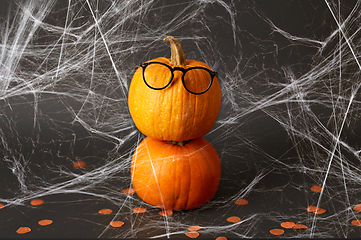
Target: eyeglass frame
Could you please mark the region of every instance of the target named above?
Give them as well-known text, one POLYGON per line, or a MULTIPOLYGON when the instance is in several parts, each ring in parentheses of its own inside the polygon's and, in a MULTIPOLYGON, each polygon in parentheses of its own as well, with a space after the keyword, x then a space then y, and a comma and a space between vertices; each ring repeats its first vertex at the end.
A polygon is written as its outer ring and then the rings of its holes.
POLYGON ((170 85, 174 78, 174 71, 178 71, 177 70, 182 72, 182 76, 181 77, 183 86, 188 92, 192 94, 199 95, 203 94, 209 90, 213 82, 214 77, 219 75, 218 74, 218 73, 207 68, 199 66, 195 67, 187 68, 187 69, 180 67, 172 67, 164 63, 160 62, 146 62, 139 65, 142 67, 142 74, 144 83, 150 88, 154 90, 162 90, 166 88, 170 85), (145 70, 147 66, 148 66, 152 64, 160 64, 167 67, 170 70, 171 74, 169 81, 164 87, 158 88, 150 86, 145 79, 145 70), (184 78, 185 75, 189 70, 200 69, 207 71, 210 74, 211 80, 209 85, 206 90, 203 91, 199 93, 193 92, 189 90, 186 86, 184 78))

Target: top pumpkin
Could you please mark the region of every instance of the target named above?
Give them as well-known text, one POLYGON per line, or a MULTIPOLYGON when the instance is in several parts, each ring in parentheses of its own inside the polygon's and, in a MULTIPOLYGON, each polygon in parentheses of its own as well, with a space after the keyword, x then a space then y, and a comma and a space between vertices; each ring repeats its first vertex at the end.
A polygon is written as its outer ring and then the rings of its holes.
POLYGON ((149 61, 142 66, 138 68, 134 75, 129 89, 128 102, 130 113, 137 128, 145 135, 159 140, 176 141, 184 141, 197 138, 203 136, 209 132, 214 124, 218 115, 221 105, 221 92, 219 83, 216 75, 207 64, 194 60, 186 60, 181 43, 176 39, 169 36, 163 41, 169 41, 171 46, 171 58, 160 57, 149 61))

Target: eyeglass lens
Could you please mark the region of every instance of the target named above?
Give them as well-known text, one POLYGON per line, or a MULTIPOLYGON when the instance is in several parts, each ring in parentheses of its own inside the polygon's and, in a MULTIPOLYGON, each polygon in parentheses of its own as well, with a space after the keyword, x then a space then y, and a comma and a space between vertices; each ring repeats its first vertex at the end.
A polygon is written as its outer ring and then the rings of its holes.
POLYGON ((184 76, 184 85, 187 90, 194 93, 201 93, 207 90, 209 86, 211 83, 211 76, 209 72, 203 69, 194 69, 186 72, 184 76))
POLYGON ((150 87, 159 89, 163 88, 168 84, 172 77, 172 73, 170 69, 166 66, 161 64, 148 64, 144 70, 144 76, 145 80, 150 87))
MULTIPOLYGON (((161 89, 167 86, 170 82, 173 75, 171 69, 164 65, 155 63, 147 65, 144 69, 144 77, 147 84, 152 88, 161 89)), ((206 70, 202 69, 194 69, 186 71, 183 77, 184 79, 184 87, 189 91, 193 93, 201 93, 207 90, 211 83, 212 77, 210 73, 206 70)))

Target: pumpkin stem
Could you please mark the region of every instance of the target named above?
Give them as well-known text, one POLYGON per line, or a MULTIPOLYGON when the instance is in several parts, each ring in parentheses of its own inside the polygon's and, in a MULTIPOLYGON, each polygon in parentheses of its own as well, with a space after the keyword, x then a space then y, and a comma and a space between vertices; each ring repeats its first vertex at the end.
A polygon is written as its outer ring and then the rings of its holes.
POLYGON ((185 56, 183 48, 180 42, 175 38, 171 36, 167 36, 167 37, 163 39, 164 42, 168 41, 170 42, 171 50, 171 59, 170 64, 175 65, 181 65, 185 66, 187 65, 185 56))
POLYGON ((183 145, 185 144, 189 141, 168 141, 168 143, 181 146, 185 146, 183 145))

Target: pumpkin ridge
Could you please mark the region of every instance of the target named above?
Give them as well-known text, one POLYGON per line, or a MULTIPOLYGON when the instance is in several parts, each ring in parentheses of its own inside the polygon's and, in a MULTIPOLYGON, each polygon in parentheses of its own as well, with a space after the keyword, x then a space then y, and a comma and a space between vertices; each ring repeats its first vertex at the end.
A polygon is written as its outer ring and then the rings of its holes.
MULTIPOLYGON (((156 173, 156 169, 154 167, 153 160, 149 151, 149 148, 147 142, 145 145, 149 160, 150 160, 150 162, 152 169, 153 174, 156 184, 159 193, 160 199, 159 199, 162 205, 163 204, 164 206, 164 201, 162 195, 160 183, 159 184, 158 178, 156 173)), ((155 145, 150 147, 157 150, 157 144, 153 144, 155 145)), ((159 164, 158 162, 157 164, 159 164)))
MULTIPOLYGON (((162 128, 161 131, 154 131, 154 135, 157 136, 158 139, 160 139, 164 138, 163 126, 163 122, 161 122, 161 126, 157 126, 156 121, 153 121, 153 129, 159 129, 160 127, 162 128)), ((164 120, 164 118, 167 114, 165 113, 166 109, 158 108, 156 108, 158 113, 153 115, 153 119, 158 118, 162 118, 160 119, 164 120)), ((165 94, 157 94, 158 97, 156 101, 158 104, 162 106, 164 100, 165 94)), ((158 92, 163 90, 156 90, 158 92)))
MULTIPOLYGON (((178 139, 179 137, 179 133, 183 133, 183 126, 178 125, 179 121, 174 117, 177 116, 182 119, 183 115, 184 114, 179 114, 183 112, 183 104, 179 104, 179 102, 184 102, 179 100, 179 98, 183 96, 182 91, 184 89, 174 86, 180 84, 181 79, 178 72, 174 72, 174 76, 173 80, 171 84, 168 88, 171 88, 169 89, 163 89, 169 91, 165 94, 167 101, 165 102, 171 102, 171 104, 166 104, 169 105, 169 109, 167 110, 167 114, 169 118, 167 122, 168 124, 167 128, 175 130, 170 135, 167 131, 167 134, 162 136, 167 140, 171 140, 178 139), (170 136, 173 135, 174 139, 170 136), (178 106, 180 105, 181 107, 178 106)), ((164 105, 163 102, 162 105, 164 105)))
MULTIPOLYGON (((173 181, 173 189, 177 189, 179 184, 180 186, 182 185, 177 182, 181 180, 181 177, 178 181, 177 173, 178 173, 178 169, 177 168, 179 164, 177 164, 178 162, 178 158, 175 162, 174 171, 174 177, 175 181, 173 181)), ((176 191, 173 191, 173 201, 172 201, 174 205, 170 208, 174 209, 177 204, 179 198, 180 197, 176 198, 176 191)), ((178 156, 178 151, 176 153, 178 156)), ((181 193, 178 194, 181 195, 181 193)), ((174 145, 173 143, 172 145, 174 145)))
POLYGON ((189 151, 190 144, 185 147, 185 148, 187 151, 187 159, 188 165, 189 171, 188 169, 189 175, 189 182, 187 194, 186 205, 185 203, 186 209, 188 209, 188 205, 190 197, 190 195, 191 191, 190 191, 192 183, 191 165, 191 163, 189 151))
MULTIPOLYGON (((182 92, 182 88, 177 87, 173 89, 174 94, 173 99, 174 108, 174 112, 172 112, 172 120, 174 116, 174 118, 172 129, 174 130, 173 135, 175 138, 177 142, 180 134, 181 135, 184 130, 184 126, 178 124, 183 121, 183 117, 184 117, 182 113, 184 112, 183 107, 184 109, 184 104, 180 104, 180 103, 184 103, 184 95, 182 92), (177 120, 175 116, 179 117, 178 118, 177 120)), ((173 83, 175 84, 179 84, 178 81, 182 79, 178 79, 178 73, 175 72, 175 75, 174 80, 177 80, 173 83)))
MULTIPOLYGON (((219 155, 217 153, 217 152, 209 141, 206 145, 200 148, 199 147, 200 152, 206 161, 205 160, 207 167, 207 173, 210 171, 212 171, 212 175, 213 174, 217 173, 214 170, 218 171, 216 170, 218 169, 213 169, 214 167, 214 160, 210 155, 212 154, 211 151, 212 150, 216 151, 215 154, 219 155), (209 161, 210 160, 212 161, 209 161)), ((208 197, 210 197, 209 201, 213 198, 217 191, 211 196, 208 197)), ((219 161, 219 167, 221 168, 220 162, 220 158, 219 161)), ((218 183, 216 190, 217 188, 218 189, 219 184, 219 180, 218 183)), ((221 174, 222 173, 219 173, 219 179, 221 174)), ((204 140, 203 138, 202 140, 204 140)), ((212 182, 213 184, 213 181, 212 182)))
MULTIPOLYGON (((168 186, 172 186, 171 189, 176 189, 179 183, 177 180, 181 179, 178 174, 178 170, 177 169, 179 166, 179 146, 174 144, 169 144, 167 150, 168 148, 169 153, 166 154, 166 156, 172 155, 171 160, 173 164, 174 162, 174 166, 172 166, 173 172, 174 170, 173 178, 168 178, 168 186)), ((173 204, 170 206, 164 206, 172 210, 174 210, 176 205, 175 202, 175 192, 174 190, 171 196, 170 201, 173 204)), ((167 205, 169 205, 169 200, 167 200, 167 205)), ((168 164, 170 163, 165 163, 168 164)), ((167 168, 168 170, 168 165, 167 168)))
POLYGON ((181 209, 182 206, 179 206, 179 202, 182 203, 182 198, 181 198, 183 190, 182 185, 182 178, 183 180, 182 171, 184 163, 179 157, 183 157, 183 154, 179 154, 181 153, 185 153, 181 150, 185 147, 184 146, 180 146, 176 144, 170 143, 171 147, 176 150, 172 150, 173 160, 175 164, 174 167, 174 181, 172 181, 173 185, 172 189, 174 189, 172 197, 172 206, 170 206, 170 209, 175 210, 181 209), (177 198, 176 196, 177 192, 179 195, 177 198), (178 168, 182 168, 179 171, 178 168))
MULTIPOLYGON (((187 93, 185 91, 182 95, 182 103, 184 103, 185 104, 181 104, 181 113, 187 112, 187 108, 191 108, 193 106, 189 106, 189 97, 187 93)), ((184 118, 186 118, 185 125, 186 126, 182 126, 182 132, 187 132, 186 135, 188 136, 189 129, 188 128, 189 122, 189 118, 188 116, 184 117, 184 114, 181 114, 182 122, 184 122, 183 119, 184 118)), ((183 86, 182 85, 182 90, 186 91, 183 86)))
MULTIPOLYGON (((193 119, 192 123, 192 127, 191 131, 193 132, 194 130, 194 126, 196 126, 196 121, 198 121, 197 113, 199 101, 198 97, 202 97, 200 96, 195 95, 192 97, 196 100, 193 101, 195 101, 194 106, 194 112, 193 116, 196 116, 191 119, 193 119)), ((197 129, 196 130, 197 132, 197 129)))
MULTIPOLYGON (((172 129, 178 131, 178 130, 175 125, 176 123, 177 122, 172 120, 174 116, 176 116, 179 114, 175 111, 177 111, 177 108, 174 108, 174 106, 177 102, 178 100, 179 94, 175 94, 177 88, 173 88, 171 91, 171 100, 172 102, 170 111, 172 114, 170 116, 169 122, 171 126, 169 126, 171 130, 172 129)), ((173 81, 176 80, 176 77, 174 77, 173 81)), ((176 82, 172 82, 172 84, 176 84, 176 82)), ((177 136, 176 136, 177 138, 179 137, 177 136)), ((173 140, 172 138, 171 140, 173 140)))
MULTIPOLYGON (((199 195, 198 193, 198 198, 204 198, 201 196, 205 194, 204 193, 203 191, 207 188, 205 181, 204 183, 204 176, 207 176, 208 164, 208 160, 207 158, 203 159, 200 158, 196 161, 198 166, 198 170, 200 174, 200 179, 199 181, 201 184, 200 183, 201 187, 199 188, 203 190, 199 195), (204 163, 205 161, 207 163, 206 167, 207 166, 206 172, 204 172, 204 163), (199 160, 199 159, 202 161, 202 165, 199 160)), ((194 146, 192 146, 192 147, 197 154, 204 156, 203 152, 203 148, 198 148, 194 146)), ((198 146, 198 142, 196 142, 197 144, 198 146)), ((201 203, 202 205, 205 203, 201 203)), ((209 200, 208 198, 207 201, 209 200)), ((197 207, 199 207, 198 205, 197 207)))
MULTIPOLYGON (((200 101, 201 109, 208 108, 209 108, 209 102, 213 102, 212 101, 213 96, 209 95, 204 95, 203 93, 202 97, 207 98, 207 101, 200 101)), ((206 115, 204 111, 200 111, 200 116, 198 116, 202 119, 207 119, 208 122, 208 119, 206 118, 210 117, 206 115)), ((199 80, 200 81, 205 82, 203 78, 200 78, 203 76, 198 72, 197 80, 198 78, 199 80)), ((210 128, 208 132, 211 130, 210 128)), ((211 90, 210 88, 208 91, 211 90)), ((212 89, 212 86, 211 87, 212 89)), ((212 129, 212 126, 211 127, 212 129)))
MULTIPOLYGON (((208 144, 204 146, 198 149, 199 153, 200 154, 201 154, 204 159, 200 158, 203 161, 202 166, 205 165, 206 167, 206 174, 208 174, 208 173, 211 169, 210 164, 211 166, 208 156, 209 152, 206 150, 208 149, 207 146, 211 143, 206 143, 208 144)), ((205 182, 203 181, 203 185, 206 185, 207 187, 207 182, 205 182)), ((200 179, 204 180, 204 177, 203 177, 200 179)), ((210 199, 207 199, 207 201, 210 201, 210 199)), ((204 176, 203 174, 202 176, 204 176)))
MULTIPOLYGON (((202 189, 209 187, 213 188, 214 181, 212 178, 215 177, 216 171, 217 171, 214 167, 214 161, 212 157, 212 153, 213 151, 211 147, 210 149, 211 143, 202 138, 198 138, 195 142, 195 143, 192 147, 197 150, 197 154, 201 155, 203 157, 199 157, 199 161, 197 161, 198 167, 199 165, 200 178, 202 181, 202 189), (211 176, 213 177, 211 178, 207 178, 207 176, 211 176), (212 186, 209 186, 209 183, 212 183, 212 186), (201 144, 204 143, 206 144, 201 144)), ((202 192, 202 194, 197 196, 203 199, 202 195, 206 195, 208 197, 205 199, 207 203, 208 202, 213 198, 216 192, 214 192, 211 196, 207 190, 206 193, 202 192)), ((204 204, 203 202, 202 205, 204 204)))
POLYGON ((196 180, 197 182, 197 185, 202 184, 201 182, 194 178, 192 171, 199 172, 199 166, 197 163, 197 161, 194 161, 194 156, 191 155, 195 154, 195 148, 193 148, 193 144, 195 144, 197 140, 195 139, 196 140, 192 140, 192 144, 189 144, 187 147, 187 158, 189 166, 189 187, 186 205, 186 208, 194 208, 192 205, 194 201, 193 202, 189 202, 189 199, 194 198, 195 194, 194 193, 194 189, 192 189, 193 184, 194 185, 193 181, 196 180))

